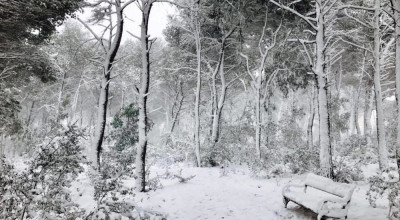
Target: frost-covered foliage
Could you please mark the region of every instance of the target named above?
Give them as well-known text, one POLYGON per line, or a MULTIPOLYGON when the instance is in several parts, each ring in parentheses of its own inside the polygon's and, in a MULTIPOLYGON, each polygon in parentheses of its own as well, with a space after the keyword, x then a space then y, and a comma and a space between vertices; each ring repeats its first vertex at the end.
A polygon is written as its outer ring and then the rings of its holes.
MULTIPOLYGON (((14 134, 18 132, 21 128, 21 124, 17 116, 20 109, 20 103, 14 98, 12 93, 10 89, 5 89, 7 90, 0 89, 0 133, 14 134)), ((2 83, 0 83, 0 86, 2 86, 2 83)))
POLYGON ((134 169, 135 153, 130 148, 120 151, 113 147, 103 153, 103 165, 100 171, 93 171, 90 175, 95 191, 94 198, 97 203, 96 207, 86 216, 86 219, 96 220, 119 219, 123 218, 136 219, 157 219, 161 220, 166 218, 164 214, 140 209, 134 201, 135 195, 134 187, 130 187, 129 184, 125 184, 129 181, 134 181, 134 169))
POLYGON ((390 174, 385 176, 383 175, 377 175, 370 178, 369 177, 370 189, 366 192, 371 206, 375 208, 377 199, 382 197, 387 196, 389 201, 389 218, 394 220, 395 219, 400 219, 400 181, 393 181, 393 176, 390 174), (391 181, 388 181, 389 178, 391 181))
POLYGON ((3 171, 0 175, 0 198, 1 202, 0 211, 0 219, 31 219, 35 218, 44 219, 76 219, 84 213, 70 198, 70 190, 71 182, 84 170, 82 165, 86 160, 82 153, 81 139, 83 138, 83 131, 79 130, 76 126, 71 126, 66 129, 59 131, 57 135, 50 138, 36 148, 31 160, 27 163, 28 167, 23 172, 18 172, 10 165, 3 161, 3 171))
POLYGON ((114 169, 108 169, 107 167, 103 167, 102 172, 98 173, 94 173, 91 175, 92 181, 94 185, 95 190, 94 199, 96 200, 97 204, 96 208, 88 215, 87 219, 101 219, 120 218, 123 216, 128 217, 132 217, 132 212, 134 209, 134 204, 130 201, 125 201, 126 198, 134 198, 134 193, 132 188, 128 188, 124 186, 122 180, 123 180, 124 172, 119 172, 114 169), (110 174, 106 172, 111 171, 110 174))
POLYGON ((122 182, 128 178, 134 177, 134 171, 135 157, 136 153, 134 147, 138 140, 138 110, 132 103, 117 113, 111 123, 112 129, 108 140, 112 145, 105 149, 102 155, 102 165, 99 171, 94 170, 90 174, 91 179, 95 189, 94 198, 97 203, 96 208, 89 213, 87 219, 112 219, 124 217, 133 218, 135 207, 133 203, 134 192, 133 188, 126 187, 122 182))
POLYGON ((332 112, 331 117, 331 127, 332 125, 331 132, 331 136, 333 140, 340 140, 340 136, 341 132, 346 132, 349 128, 348 121, 349 123, 350 118, 350 114, 351 113, 347 112, 340 114, 340 108, 343 108, 344 104, 349 102, 349 98, 338 98, 337 96, 333 96, 330 104, 331 112, 332 112))
POLYGON ((209 154, 214 153, 214 161, 219 164, 223 164, 227 162, 230 162, 238 164, 245 163, 251 161, 255 154, 255 149, 253 144, 249 144, 249 140, 251 140, 254 136, 254 129, 251 123, 252 121, 249 114, 245 113, 243 117, 243 122, 238 124, 231 124, 226 121, 222 124, 223 128, 219 143, 214 147, 217 149, 211 149, 209 154))
POLYGON ((107 219, 116 217, 119 218, 123 216, 128 217, 132 217, 132 212, 135 208, 132 202, 134 195, 134 189, 124 185, 123 181, 134 176, 135 153, 132 149, 132 147, 128 147, 125 149, 121 149, 119 144, 119 148, 113 146, 103 152, 102 161, 102 165, 100 171, 93 171, 90 175, 95 191, 94 198, 97 203, 96 207, 88 216, 89 219, 107 219), (126 199, 130 199, 127 202, 126 199))
POLYGON ((114 117, 111 125, 113 129, 110 134, 109 139, 111 141, 115 141, 114 145, 116 150, 122 151, 128 147, 134 146, 138 141, 138 118, 139 112, 138 108, 131 104, 124 108, 118 113, 114 117))
POLYGON ((308 171, 315 171, 318 165, 318 150, 315 148, 310 149, 307 145, 306 140, 303 139, 304 135, 304 132, 299 125, 295 119, 301 118, 304 114, 303 110, 294 108, 291 112, 292 113, 285 116, 280 120, 279 125, 279 147, 282 151, 284 164, 288 164, 290 169, 294 173, 304 173, 308 171))
POLYGON ((89 174, 94 188, 94 198, 97 203, 96 207, 87 215, 86 219, 98 220, 127 218, 132 219, 163 219, 164 214, 154 213, 139 210, 134 201, 135 193, 134 188, 126 184, 129 181, 134 181, 135 173, 135 160, 136 154, 135 145, 138 141, 138 110, 132 103, 124 108, 116 115, 111 123, 112 128, 108 140, 111 145, 105 149, 102 155, 102 165, 99 171, 94 170, 89 174))
POLYGON ((371 161, 372 155, 371 146, 367 146, 365 138, 357 135, 352 135, 347 138, 339 144, 336 148, 336 155, 333 160, 334 166, 335 180, 339 182, 343 182, 347 183, 355 181, 363 180, 362 172, 360 168, 366 161, 371 161))

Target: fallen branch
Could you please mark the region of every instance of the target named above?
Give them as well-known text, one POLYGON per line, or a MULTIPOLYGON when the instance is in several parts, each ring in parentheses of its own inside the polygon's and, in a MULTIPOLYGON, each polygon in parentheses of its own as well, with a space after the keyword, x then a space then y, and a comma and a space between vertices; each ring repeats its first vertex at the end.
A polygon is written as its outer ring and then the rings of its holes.
POLYGON ((193 175, 186 178, 176 175, 172 175, 176 178, 179 179, 180 184, 181 183, 185 183, 190 180, 194 178, 196 175, 193 175))

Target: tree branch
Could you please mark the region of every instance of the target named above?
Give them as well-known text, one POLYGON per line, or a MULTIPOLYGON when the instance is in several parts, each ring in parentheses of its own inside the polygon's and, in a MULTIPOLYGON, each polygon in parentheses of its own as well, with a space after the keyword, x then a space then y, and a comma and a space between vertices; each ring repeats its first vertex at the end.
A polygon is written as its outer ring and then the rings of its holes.
POLYGON ((316 25, 311 22, 316 22, 316 19, 311 17, 308 17, 301 14, 295 10, 279 3, 273 0, 268 0, 277 6, 281 8, 291 12, 299 17, 308 23, 313 29, 317 30, 317 29, 316 25))

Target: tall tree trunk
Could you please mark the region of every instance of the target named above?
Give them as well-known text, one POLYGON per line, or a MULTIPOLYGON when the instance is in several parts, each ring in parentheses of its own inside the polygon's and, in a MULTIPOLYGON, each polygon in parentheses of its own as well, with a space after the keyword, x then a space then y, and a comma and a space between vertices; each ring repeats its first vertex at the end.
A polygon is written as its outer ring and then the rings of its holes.
MULTIPOLYGON (((75 91, 74 97, 72 103, 71 113, 68 120, 68 124, 71 124, 73 120, 75 120, 76 119, 78 102, 80 95, 79 97, 80 91, 80 89, 83 82, 83 77, 85 72, 83 70, 81 73, 79 82, 76 90, 75 91)), ((75 123, 77 121, 73 122, 75 123)))
MULTIPOLYGON (((216 102, 215 99, 216 95, 216 91, 215 78, 211 78, 211 82, 209 82, 210 92, 210 101, 209 108, 210 113, 209 136, 211 137, 213 132, 213 128, 214 114, 216 102)), ((214 77, 214 76, 215 75, 211 76, 214 77)))
MULTIPOLYGON (((83 124, 83 99, 81 96, 80 101, 80 120, 79 118, 80 122, 80 128, 82 128, 83 124)), ((90 136, 90 129, 88 133, 90 136)), ((90 123, 89 125, 89 130, 90 128, 90 123)))
MULTIPOLYGON (((219 141, 220 131, 220 124, 223 106, 224 106, 225 102, 227 87, 225 79, 224 66, 224 52, 221 53, 223 53, 221 61, 219 73, 220 73, 221 85, 219 99, 215 99, 214 110, 213 122, 212 129, 212 139, 211 137, 212 143, 212 148, 219 141)), ((213 84, 215 85, 215 79, 213 84)))
POLYGON ((177 104, 174 103, 173 107, 175 107, 176 105, 177 108, 175 112, 173 112, 172 119, 172 123, 170 127, 170 132, 169 130, 170 136, 173 133, 174 129, 182 108, 184 98, 183 93, 182 87, 182 82, 179 82, 179 88, 177 96, 175 101, 177 104))
POLYGON ((109 21, 110 26, 114 27, 116 33, 112 34, 112 29, 109 37, 107 45, 104 45, 104 40, 99 38, 93 31, 86 23, 79 19, 78 19, 94 36, 98 41, 99 44, 102 45, 104 51, 102 79, 101 79, 99 99, 98 100, 97 119, 95 127, 94 142, 94 149, 96 149, 96 155, 97 169, 100 170, 102 146, 103 142, 105 128, 106 122, 107 110, 109 91, 109 85, 111 78, 111 72, 114 61, 117 53, 119 49, 122 37, 124 20, 123 22, 123 9, 127 6, 125 5, 122 6, 120 1, 116 0, 115 2, 109 2, 109 21), (115 7, 116 22, 115 27, 112 21, 111 16, 111 8, 115 7))
POLYGON ((359 105, 363 81, 365 74, 366 59, 366 55, 367 51, 364 52, 364 53, 361 72, 361 76, 359 81, 359 85, 358 85, 356 98, 355 103, 355 122, 357 133, 359 136, 362 135, 359 120, 359 105))
POLYGON ((35 100, 33 100, 31 104, 31 107, 29 108, 28 117, 26 121, 25 127, 22 135, 22 141, 24 141, 27 136, 29 131, 29 127, 31 123, 33 111, 35 103, 35 100))
MULTIPOLYGON (((261 112, 261 73, 260 76, 258 76, 256 88, 256 110, 255 108, 256 114, 256 119, 255 123, 256 135, 255 139, 256 143, 256 150, 257 156, 260 160, 262 158, 261 147, 261 127, 262 123, 261 112)), ((260 73, 262 71, 261 69, 260 73)))
POLYGON ((386 171, 388 168, 388 154, 386 146, 386 142, 384 122, 383 113, 383 105, 381 88, 380 77, 381 60, 380 51, 380 18, 381 8, 380 10, 381 0, 375 0, 374 26, 374 55, 375 65, 374 80, 376 111, 377 134, 379 159, 379 166, 382 171, 386 171))
MULTIPOLYGON (((272 118, 270 112, 272 111, 268 110, 271 108, 271 104, 270 97, 271 95, 268 91, 267 93, 268 88, 264 88, 266 89, 266 93, 265 91, 263 99, 262 103, 265 113, 263 121, 263 123, 267 126, 272 122, 272 118)), ((269 141, 270 137, 276 135, 271 133, 267 131, 265 132, 264 141, 264 142, 267 148, 268 147, 270 143, 269 141)))
POLYGON ((396 82, 396 93, 397 115, 397 129, 396 150, 396 162, 397 162, 399 177, 400 175, 400 0, 391 0, 393 8, 394 14, 395 25, 396 47, 396 53, 395 60, 396 68, 395 66, 396 82))
MULTIPOLYGON (((195 112, 195 150, 197 166, 201 167, 200 145, 200 106, 201 81, 201 50, 200 27, 198 15, 197 13, 194 20, 195 22, 195 39, 196 43, 197 65, 197 78, 196 89, 195 112)), ((199 7, 200 1, 197 1, 197 9, 199 9, 199 7)))
POLYGON ((109 82, 110 76, 108 75, 104 75, 101 82, 100 89, 100 93, 99 97, 97 115, 97 119, 95 127, 95 139, 96 158, 97 168, 100 170, 102 146, 103 143, 105 127, 106 123, 106 119, 108 100, 109 82))
POLYGON ((321 0, 317 0, 316 5, 317 30, 316 37, 316 64, 315 69, 317 81, 318 100, 319 118, 319 129, 320 151, 320 169, 322 175, 329 178, 333 178, 332 151, 331 145, 330 130, 330 121, 328 105, 328 87, 326 74, 325 67, 325 39, 324 16, 322 8, 321 9, 322 4, 321 0))
MULTIPOLYGON (((267 29, 268 19, 268 11, 266 11, 264 26, 262 30, 261 36, 259 40, 258 48, 260 53, 260 65, 256 69, 255 74, 250 71, 249 66, 249 59, 247 55, 239 54, 246 59, 247 71, 251 78, 254 85, 256 103, 255 110, 256 117, 255 122, 255 128, 256 132, 255 136, 256 146, 256 156, 260 159, 262 158, 261 147, 261 132, 262 120, 261 105, 266 101, 262 99, 263 92, 262 94, 263 88, 261 87, 265 87, 265 92, 269 92, 268 91, 269 84, 273 78, 273 74, 276 74, 278 70, 274 71, 267 81, 266 79, 266 75, 264 71, 267 62, 267 58, 269 54, 271 49, 273 49, 276 45, 276 40, 281 27, 281 24, 275 31, 271 36, 272 42, 267 46, 263 45, 264 37, 267 29)), ((271 0, 273 4, 280 5, 272 0, 271 0)), ((266 97, 266 93, 264 97, 266 97)))
POLYGON ((356 124, 355 123, 356 121, 355 116, 356 100, 356 95, 354 93, 354 88, 351 88, 351 96, 350 115, 349 126, 348 135, 352 135, 355 134, 356 129, 355 131, 356 124))
POLYGON ((359 116, 359 111, 358 113, 359 109, 358 104, 358 99, 359 95, 357 95, 357 100, 354 111, 355 111, 355 119, 356 131, 358 135, 361 135, 362 134, 361 131, 360 125, 358 120, 359 116))
POLYGON ((58 101, 57 105, 56 114, 56 122, 59 123, 61 115, 62 108, 61 104, 62 106, 62 101, 63 101, 62 99, 64 94, 65 82, 67 74, 66 70, 65 72, 64 70, 63 76, 59 93, 58 101))
POLYGON ((136 163, 136 190, 140 192, 144 192, 146 183, 146 173, 145 166, 146 162, 147 140, 148 125, 147 108, 147 99, 149 90, 150 78, 149 41, 148 30, 148 26, 149 18, 153 2, 153 0, 148 0, 142 6, 142 13, 141 34, 141 43, 142 65, 138 103, 139 105, 139 122, 138 120, 139 139, 137 148, 136 163))
POLYGON ((314 105, 315 95, 314 89, 314 85, 312 85, 309 96, 310 97, 309 110, 309 116, 307 128, 307 145, 309 149, 310 150, 312 150, 314 148, 313 141, 313 127, 315 115, 314 105))
POLYGON ((29 127, 31 123, 33 110, 34 109, 35 101, 34 99, 31 104, 30 111, 29 109, 28 117, 26 122, 26 126, 29 127))
POLYGON ((121 100, 120 110, 122 110, 125 106, 125 89, 122 89, 121 100))
POLYGON ((364 136, 366 140, 368 145, 372 144, 371 135, 372 128, 371 127, 371 123, 372 109, 374 101, 374 97, 373 88, 369 89, 366 85, 365 98, 364 117, 364 136))

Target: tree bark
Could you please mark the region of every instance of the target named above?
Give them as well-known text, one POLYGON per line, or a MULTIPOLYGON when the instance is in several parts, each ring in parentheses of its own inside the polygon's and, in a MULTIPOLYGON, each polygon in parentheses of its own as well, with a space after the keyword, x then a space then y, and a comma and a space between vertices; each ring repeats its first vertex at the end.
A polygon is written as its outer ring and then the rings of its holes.
POLYGON ((381 44, 380 43, 380 26, 381 0, 375 0, 374 25, 374 58, 375 62, 374 83, 375 92, 376 116, 377 131, 379 166, 381 171, 387 171, 389 166, 388 163, 388 154, 386 146, 386 140, 384 123, 383 112, 383 105, 381 88, 380 77, 381 62, 380 49, 381 44))
POLYGON ((35 103, 35 100, 33 100, 31 104, 30 111, 29 109, 28 117, 26 123, 26 127, 28 128, 30 126, 32 118, 32 115, 35 103))
MULTIPOLYGON (((312 69, 314 71, 318 96, 319 143, 320 147, 320 174, 329 178, 333 178, 332 150, 330 132, 331 127, 330 125, 329 100, 328 92, 327 73, 325 66, 325 55, 326 50, 325 39, 325 21, 324 17, 326 13, 328 13, 331 8, 327 2, 323 0, 315 0, 315 18, 310 18, 307 16, 302 15, 291 7, 285 6, 273 0, 269 0, 274 4, 293 13, 307 22, 312 28, 316 32, 315 39, 316 44, 314 58, 309 57, 309 62, 312 69)), ((302 42, 305 50, 307 49, 302 42)), ((334 1, 331 6, 335 3, 334 1)))
POLYGON ((359 106, 360 96, 362 88, 363 80, 365 75, 366 57, 366 52, 367 54, 366 50, 364 53, 361 72, 361 76, 359 82, 357 90, 357 93, 355 101, 355 122, 357 134, 360 135, 358 136, 362 135, 360 126, 359 121, 359 106))
POLYGON ((140 39, 141 43, 142 69, 140 79, 140 85, 138 102, 139 106, 139 122, 138 120, 139 139, 137 148, 136 161, 136 190, 139 192, 144 192, 146 183, 146 172, 145 167, 146 163, 147 139, 148 128, 147 105, 147 99, 149 90, 150 78, 150 65, 149 54, 150 50, 149 45, 148 26, 149 18, 152 6, 154 2, 153 0, 149 0, 144 2, 141 9, 142 11, 141 36, 140 39))
POLYGON ((96 127, 94 137, 94 149, 96 149, 96 157, 97 169, 100 170, 101 168, 101 154, 105 128, 106 122, 107 110, 109 91, 109 85, 111 78, 111 70, 117 53, 119 49, 122 37, 124 20, 123 22, 123 10, 126 5, 122 6, 120 1, 116 0, 115 2, 109 2, 110 6, 109 17, 110 26, 114 26, 113 25, 111 17, 113 13, 112 14, 111 9, 114 5, 115 9, 116 18, 115 31, 114 35, 111 31, 108 41, 108 45, 104 45, 104 40, 98 37, 88 25, 81 20, 79 20, 94 36, 97 40, 100 45, 102 45, 104 51, 103 64, 103 69, 101 82, 100 87, 100 91, 98 103, 96 127))
POLYGON ((173 106, 174 109, 175 105, 177 108, 175 112, 173 112, 172 119, 172 123, 170 127, 170 132, 169 130, 170 136, 173 132, 177 121, 178 121, 178 117, 181 111, 183 103, 184 98, 182 88, 182 82, 179 82, 179 88, 177 96, 175 102, 173 106))
POLYGON ((256 131, 256 135, 255 139, 256 143, 256 153, 258 158, 260 159, 262 158, 261 147, 261 127, 262 123, 261 112, 261 89, 262 79, 261 81, 262 75, 261 77, 262 68, 260 71, 260 75, 258 76, 256 88, 256 107, 255 111, 256 115, 255 127, 256 131))
POLYGON ((64 93, 65 81, 67 74, 67 73, 68 72, 64 71, 60 89, 59 94, 57 106, 56 113, 56 122, 59 123, 62 109, 61 106, 63 95, 64 93))
POLYGON ((100 92, 98 104, 97 119, 95 129, 95 137, 96 161, 98 170, 102 169, 101 168, 101 157, 102 147, 106 122, 107 106, 108 102, 108 98, 109 84, 110 76, 107 74, 102 78, 100 88, 100 92))
MULTIPOLYGON (((220 99, 216 98, 215 101, 213 114, 212 135, 212 139, 211 137, 212 142, 212 146, 213 148, 218 141, 219 141, 220 133, 220 123, 222 112, 223 107, 225 103, 226 93, 227 89, 227 85, 225 80, 224 65, 224 53, 222 50, 222 55, 221 59, 220 70, 219 70, 221 82, 221 86, 219 98, 220 99)), ((215 78, 212 86, 216 87, 215 84, 215 78)), ((217 97, 217 93, 213 94, 217 97)))
POLYGON ((396 150, 396 160, 398 169, 399 177, 400 175, 400 0, 391 0, 394 14, 395 32, 396 41, 395 54, 395 64, 396 86, 396 91, 395 91, 397 110, 397 129, 396 150))
POLYGON ((314 85, 312 85, 309 96, 310 96, 309 111, 309 116, 307 128, 307 145, 309 149, 310 150, 312 150, 314 148, 313 141, 313 129, 315 114, 314 106, 315 94, 314 89, 314 85))
POLYGON ((317 31, 316 29, 316 59, 315 72, 317 80, 318 101, 319 117, 319 129, 320 151, 320 165, 321 175, 332 179, 333 177, 332 150, 331 146, 330 127, 330 119, 328 105, 328 89, 327 80, 324 62, 325 62, 325 37, 324 16, 323 11, 321 7, 323 2, 321 0, 317 0, 316 5, 317 31))
POLYGON ((364 118, 364 136, 366 140, 368 145, 370 145, 372 144, 371 135, 372 128, 371 127, 371 122, 372 108, 374 100, 374 97, 373 88, 369 89, 366 86, 365 97, 364 118))
MULTIPOLYGON (((193 21, 194 21, 195 29, 194 31, 196 44, 197 66, 197 78, 196 89, 195 112, 195 150, 197 166, 201 167, 200 145, 200 110, 201 88, 201 83, 202 85, 201 78, 201 49, 200 28, 199 20, 197 16, 199 16, 199 14, 195 14, 197 15, 192 15, 195 17, 193 21)), ((200 1, 197 1, 197 8, 199 11, 199 7, 200 1)))

